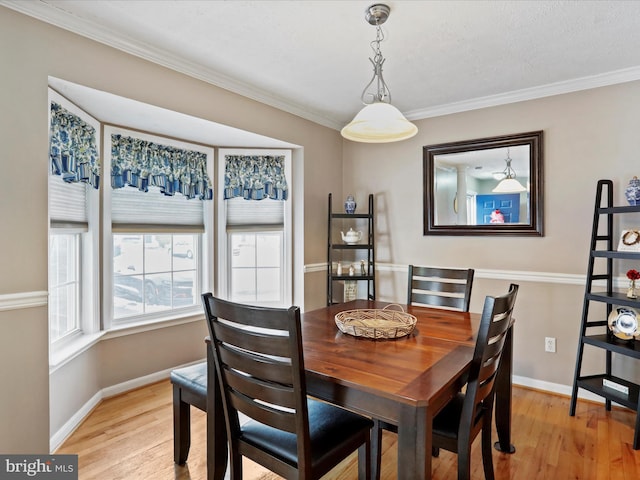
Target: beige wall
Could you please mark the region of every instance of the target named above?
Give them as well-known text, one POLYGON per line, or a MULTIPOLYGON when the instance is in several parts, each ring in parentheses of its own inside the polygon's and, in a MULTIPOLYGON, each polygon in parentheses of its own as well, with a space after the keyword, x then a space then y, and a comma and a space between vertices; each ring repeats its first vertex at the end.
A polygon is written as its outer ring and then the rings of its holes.
MULTIPOLYGON (((142 60, 22 15, 0 6, 0 63, 2 70, 0 96, 0 137, 3 180, 0 190, 0 219, 3 233, 0 237, 0 302, 11 295, 47 291, 47 77, 52 76, 104 91, 301 145, 304 149, 304 166, 297 169, 304 174, 297 188, 305 193, 294 215, 305 222, 302 229, 297 224, 296 245, 304 246, 304 254, 297 256, 296 277, 301 278, 302 264, 323 262, 325 255, 326 192, 331 188, 341 189, 342 140, 338 132, 142 60)), ((111 339, 102 342, 52 375, 51 399, 55 418, 50 419, 46 308, 15 308, 0 310, 0 376, 3 387, 0 392, 0 452, 43 453, 49 450, 49 439, 74 409, 68 406, 69 398, 85 401, 98 389, 163 370, 169 366, 202 358, 203 329, 186 326, 111 339), (165 354, 171 347, 177 349, 170 355, 165 354)), ((325 292, 315 290, 303 296, 310 304, 322 305, 325 292)))
MULTIPOLYGON (((418 121, 419 133, 412 139, 397 144, 379 145, 362 145, 344 142, 344 189, 355 192, 361 201, 369 192, 376 193, 377 211, 377 261, 390 264, 389 270, 379 272, 378 298, 399 302, 406 297, 406 273, 399 273, 408 263, 477 268, 471 306, 473 311, 481 311, 484 295, 504 293, 512 280, 521 285, 516 308, 515 374, 540 382, 549 382, 567 386, 572 384, 593 213, 596 181, 606 177, 614 181, 616 203, 625 205, 623 191, 632 175, 640 175, 640 135, 636 132, 640 121, 640 81, 418 121), (544 130, 544 217, 545 237, 464 237, 423 235, 423 190, 422 147, 426 145, 529 131, 544 130), (557 354, 544 353, 545 336, 557 337, 557 354)), ((591 369, 602 363, 603 351, 587 349, 585 366, 591 369)), ((635 376, 640 372, 640 363, 625 362, 626 373, 635 376)))

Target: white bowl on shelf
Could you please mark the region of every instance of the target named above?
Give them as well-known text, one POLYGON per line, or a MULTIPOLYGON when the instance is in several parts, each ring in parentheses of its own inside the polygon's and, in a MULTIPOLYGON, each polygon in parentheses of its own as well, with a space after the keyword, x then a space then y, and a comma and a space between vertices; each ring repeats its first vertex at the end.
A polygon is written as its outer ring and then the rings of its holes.
POLYGON ((637 311, 633 308, 621 306, 615 306, 612 310, 608 318, 608 324, 609 328, 615 337, 624 340, 632 340, 640 336, 639 316, 637 311))

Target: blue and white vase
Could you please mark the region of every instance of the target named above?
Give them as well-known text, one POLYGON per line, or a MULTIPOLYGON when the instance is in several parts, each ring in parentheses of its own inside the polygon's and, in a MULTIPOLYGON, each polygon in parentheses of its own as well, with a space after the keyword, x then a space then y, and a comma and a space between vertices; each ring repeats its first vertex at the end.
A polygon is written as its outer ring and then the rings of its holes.
POLYGON ((355 201, 354 197, 352 195, 348 195, 344 204, 346 213, 348 214, 352 214, 355 212, 357 204, 355 201))
POLYGON ((625 196, 630 206, 640 205, 640 181, 636 175, 630 180, 629 184, 625 190, 625 196))

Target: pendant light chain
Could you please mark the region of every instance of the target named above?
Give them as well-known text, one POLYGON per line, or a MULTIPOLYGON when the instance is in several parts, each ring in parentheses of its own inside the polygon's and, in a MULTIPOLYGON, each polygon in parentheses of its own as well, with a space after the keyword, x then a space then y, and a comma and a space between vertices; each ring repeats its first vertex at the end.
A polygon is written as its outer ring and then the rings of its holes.
POLYGON ((385 61, 380 48, 380 42, 384 41, 384 34, 380 25, 376 23, 376 39, 372 41, 370 45, 374 54, 373 58, 369 58, 374 68, 374 74, 371 80, 364 89, 361 96, 361 101, 366 105, 378 102, 391 103, 391 93, 383 78, 382 67, 385 61), (375 83, 376 88, 375 92, 368 92, 369 88, 375 83))

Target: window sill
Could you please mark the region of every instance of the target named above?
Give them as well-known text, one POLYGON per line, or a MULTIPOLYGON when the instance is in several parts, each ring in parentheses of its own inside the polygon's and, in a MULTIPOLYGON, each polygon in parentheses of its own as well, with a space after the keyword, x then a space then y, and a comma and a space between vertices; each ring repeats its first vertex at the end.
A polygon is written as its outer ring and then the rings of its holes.
POLYGON ((61 347, 54 350, 50 351, 49 366, 49 373, 52 373, 78 356, 100 341, 100 340, 105 334, 105 332, 97 332, 99 333, 87 334, 81 334, 61 347))
POLYGON ((204 321, 204 316, 201 311, 192 310, 179 315, 174 315, 164 318, 156 318, 147 320, 128 323, 121 323, 116 325, 112 325, 111 328, 104 333, 104 340, 129 335, 165 328, 176 326, 197 321, 204 321))

